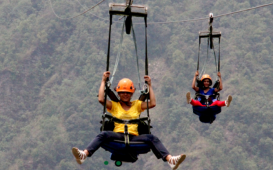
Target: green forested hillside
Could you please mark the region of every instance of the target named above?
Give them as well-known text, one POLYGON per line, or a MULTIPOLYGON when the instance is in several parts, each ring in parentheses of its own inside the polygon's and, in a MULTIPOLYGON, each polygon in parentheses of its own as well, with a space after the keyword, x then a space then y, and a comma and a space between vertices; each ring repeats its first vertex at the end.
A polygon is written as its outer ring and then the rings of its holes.
MULTIPOLYGON (((74 146, 84 149, 99 131, 101 116, 103 109, 96 99, 102 75, 105 70, 108 38, 108 2, 125 2, 121 0, 106 1, 92 11, 74 19, 63 20, 56 17, 52 11, 48 0, 0 0, 0 138, 0 170, 59 170, 90 169, 99 170, 104 169, 150 169, 164 170, 170 168, 161 160, 157 160, 152 152, 141 156, 135 164, 125 164, 118 168, 110 160, 110 153, 100 149, 81 166, 77 164, 70 150, 74 146), (109 161, 109 165, 104 165, 104 161, 109 161)), ((198 48, 198 32, 208 28, 208 21, 185 22, 166 24, 148 24, 148 39, 149 71, 157 99, 157 105, 151 112, 153 129, 152 133, 160 138, 170 152, 175 155, 182 153, 187 154, 187 158, 180 168, 190 170, 273 170, 273 115, 272 111, 273 103, 273 67, 272 53, 273 23, 273 5, 246 12, 214 19, 213 28, 222 32, 221 47, 221 71, 225 89, 220 93, 223 101, 229 94, 234 96, 230 108, 223 108, 213 125, 202 124, 192 112, 191 106, 186 104, 186 92, 191 91, 191 83, 196 67, 198 48)), ((145 4, 149 5, 148 22, 173 21, 207 17, 210 11, 217 15, 273 2, 269 0, 204 0, 135 0, 134 4, 145 4)), ((120 63, 112 88, 123 77, 129 77, 137 84, 137 70, 135 60, 134 46, 131 36, 125 35, 120 63)), ((98 0, 52 0, 54 10, 59 17, 68 18, 80 13, 98 2, 98 0)), ((110 69, 112 72, 118 48, 122 23, 114 23, 112 32, 110 69)), ((140 24, 135 26, 139 51, 142 78, 144 74, 144 26, 140 24)), ((213 58, 211 54, 206 72, 216 77, 213 58)), ((201 52, 202 63, 206 55, 206 41, 203 42, 201 52)), ((134 23, 144 22, 140 19, 133 19, 134 23)), ((139 92, 133 97, 138 98, 139 92)), ((113 19, 118 22, 119 17, 113 19)))

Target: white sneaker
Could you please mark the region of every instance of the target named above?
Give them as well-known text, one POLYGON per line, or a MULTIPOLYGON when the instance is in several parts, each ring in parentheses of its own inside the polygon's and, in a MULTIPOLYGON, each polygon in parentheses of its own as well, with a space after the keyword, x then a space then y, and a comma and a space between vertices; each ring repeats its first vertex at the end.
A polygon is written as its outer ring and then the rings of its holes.
POLYGON ((75 157, 78 164, 82 164, 85 160, 87 156, 86 155, 84 152, 85 151, 80 150, 77 148, 73 147, 72 150, 72 152, 74 156, 75 157))
POLYGON ((225 103, 228 108, 232 100, 232 96, 229 95, 226 101, 225 102, 225 103))
POLYGON ((190 91, 189 93, 188 91, 186 95, 187 101, 188 105, 191 101, 190 91))
POLYGON ((181 163, 185 160, 186 156, 187 155, 181 154, 183 155, 173 156, 172 156, 168 162, 168 163, 172 169, 172 170, 176 170, 181 163))

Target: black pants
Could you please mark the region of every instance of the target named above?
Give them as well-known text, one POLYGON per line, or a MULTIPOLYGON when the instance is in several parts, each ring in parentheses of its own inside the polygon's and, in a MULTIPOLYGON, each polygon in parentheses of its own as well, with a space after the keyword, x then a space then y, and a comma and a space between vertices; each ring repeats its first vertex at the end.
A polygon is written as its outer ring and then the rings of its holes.
MULTIPOLYGON (((149 144, 153 152, 159 160, 161 157, 164 161, 166 161, 166 157, 170 154, 169 153, 168 151, 157 137, 151 134, 145 134, 137 136, 131 135, 129 137, 131 142, 132 141, 141 141, 146 143, 149 144)), ((103 142, 114 140, 124 140, 124 134, 120 133, 116 133, 111 131, 104 131, 102 132, 96 136, 94 140, 90 142, 86 149, 89 153, 89 157, 101 146, 103 142)))

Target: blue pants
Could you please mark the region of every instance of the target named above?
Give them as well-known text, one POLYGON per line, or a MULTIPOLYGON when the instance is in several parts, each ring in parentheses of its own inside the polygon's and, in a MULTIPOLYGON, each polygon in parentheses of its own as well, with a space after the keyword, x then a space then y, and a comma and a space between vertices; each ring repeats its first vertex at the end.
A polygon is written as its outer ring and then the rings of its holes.
MULTIPOLYGON (((169 154, 169 152, 168 151, 157 137, 151 134, 144 134, 139 136, 129 135, 130 142, 131 141, 141 141, 146 143, 150 145, 151 149, 155 155, 158 159, 162 158, 164 162, 165 160, 166 162, 166 158, 169 154)), ((115 140, 124 140, 124 134, 122 133, 117 133, 110 131, 104 131, 102 132, 96 136, 94 140, 90 142, 86 149, 89 153, 88 157, 89 157, 101 146, 103 142, 115 140)))

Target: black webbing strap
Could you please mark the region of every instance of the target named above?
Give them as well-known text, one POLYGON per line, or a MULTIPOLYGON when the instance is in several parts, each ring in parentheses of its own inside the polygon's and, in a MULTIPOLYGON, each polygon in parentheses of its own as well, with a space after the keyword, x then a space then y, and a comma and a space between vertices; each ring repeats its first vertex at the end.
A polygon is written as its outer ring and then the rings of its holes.
MULTIPOLYGON (((145 27, 145 75, 148 75, 148 57, 147 42, 147 17, 144 17, 145 27)), ((145 91, 148 93, 142 92, 142 93, 140 97, 139 96, 139 100, 143 101, 143 103, 146 99, 147 101, 147 115, 149 119, 148 120, 149 134, 150 132, 150 123, 149 108, 149 102, 148 104, 149 96, 149 92, 145 91)), ((148 87, 147 82, 144 83, 147 85, 147 89, 148 87)))
MULTIPOLYGON (((109 80, 108 77, 105 83, 105 87, 106 87, 105 91, 104 100, 104 106, 102 118, 103 119, 102 122, 102 126, 101 131, 105 130, 104 129, 105 119, 106 111, 106 107, 107 97, 109 89, 109 85, 108 85, 109 80)), ((111 30, 112 20, 112 16, 110 13, 110 17, 109 22, 110 22, 109 26, 109 30, 108 45, 107 61, 106 64, 106 71, 109 71, 109 67, 110 55, 110 50, 111 34, 111 30)))
MULTIPOLYGON (((148 57, 147 42, 147 17, 144 17, 145 27, 145 75, 148 75, 148 57)), ((149 98, 149 93, 148 93, 146 98, 147 102, 147 113, 148 121, 149 135, 150 133, 150 122, 151 122, 149 114, 149 100, 148 102, 149 98)), ((146 84, 148 83, 146 82, 145 82, 146 84)))
POLYGON ((112 20, 112 16, 110 13, 110 18, 109 23, 110 21, 109 26, 109 30, 108 45, 107 60, 106 67, 106 71, 109 71, 109 67, 110 55, 110 50, 111 36, 111 30, 112 20))
POLYGON ((119 99, 113 91, 109 88, 108 91, 108 96, 111 100, 115 102, 119 102, 119 99))
POLYGON ((218 62, 218 72, 220 72, 220 38, 222 37, 219 37, 219 49, 218 62))
POLYGON ((148 121, 149 118, 148 117, 144 117, 136 119, 127 120, 123 119, 119 119, 108 114, 106 114, 105 117, 106 118, 113 121, 117 123, 124 124, 137 124, 141 122, 142 121, 148 121))
POLYGON ((198 56, 197 67, 197 71, 199 71, 199 65, 200 51, 201 39, 199 35, 199 47, 198 56))
POLYGON ((144 17, 145 25, 145 75, 148 75, 148 56, 147 41, 147 17, 144 17))

